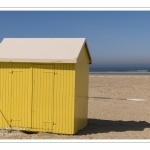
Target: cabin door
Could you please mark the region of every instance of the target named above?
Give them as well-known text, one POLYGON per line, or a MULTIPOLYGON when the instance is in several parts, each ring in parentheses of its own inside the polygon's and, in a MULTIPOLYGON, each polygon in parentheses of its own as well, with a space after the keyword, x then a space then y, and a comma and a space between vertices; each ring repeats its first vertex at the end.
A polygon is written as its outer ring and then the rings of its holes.
POLYGON ((10 65, 11 64, 5 63, 0 62, 0 128, 2 129, 6 129, 11 127, 10 123, 11 121, 10 114, 11 114, 10 110, 11 106, 10 102, 11 98, 11 75, 10 70, 11 72, 10 65))
POLYGON ((46 131, 51 132, 53 128, 53 94, 54 76, 54 65, 44 65, 46 64, 41 65, 35 64, 33 67, 33 95, 32 120, 32 128, 37 129, 40 131, 46 131))
POLYGON ((10 72, 11 74, 11 116, 11 127, 14 128, 18 128, 24 130, 28 127, 29 129, 31 126, 31 109, 32 91, 32 69, 30 65, 28 64, 24 64, 16 63, 15 65, 14 63, 10 72))

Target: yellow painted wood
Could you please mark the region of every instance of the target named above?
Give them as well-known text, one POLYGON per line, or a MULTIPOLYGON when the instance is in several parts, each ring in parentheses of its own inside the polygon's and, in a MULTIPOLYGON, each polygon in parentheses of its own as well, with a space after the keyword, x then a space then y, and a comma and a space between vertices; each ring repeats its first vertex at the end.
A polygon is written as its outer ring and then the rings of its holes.
POLYGON ((11 128, 24 127, 24 128, 29 127, 31 127, 31 110, 32 82, 32 74, 30 65, 18 63, 0 63, 0 110, 1 110, 0 115, 0 127, 6 128, 11 126, 11 128))
POLYGON ((63 64, 55 64, 55 73, 56 71, 54 82, 54 122, 53 131, 54 133, 67 134, 74 134, 74 103, 75 95, 74 97, 75 91, 75 64, 70 64, 67 63, 63 64))
POLYGON ((9 128, 10 125, 13 128, 21 128, 25 130, 30 131, 50 132, 62 134, 73 134, 82 128, 87 124, 87 106, 88 84, 88 67, 89 59, 85 47, 84 47, 79 56, 77 64, 63 63, 52 64, 52 63, 47 64, 24 63, 18 63, 0 62, 0 122, 0 128, 9 128))
POLYGON ((38 130, 43 131, 47 131, 52 132, 53 130, 53 98, 54 88, 53 90, 54 84, 54 65, 48 65, 50 64, 44 65, 46 64, 40 65, 42 64, 37 64, 33 66, 33 94, 32 113, 32 128, 36 129, 38 132, 38 130))
POLYGON ((11 126, 14 127, 22 127, 26 128, 27 127, 31 127, 31 109, 32 91, 32 71, 31 66, 30 64, 16 63, 12 63, 11 66, 11 101, 11 126))
POLYGON ((87 125, 88 105, 88 93, 89 75, 89 58, 86 49, 87 48, 85 44, 80 52, 75 68, 75 102, 74 107, 75 105, 74 124, 74 133, 75 133, 82 129, 87 125))
POLYGON ((11 72, 10 74, 11 68, 8 63, 0 63, 0 128, 5 128, 3 129, 10 128, 11 124, 10 126, 11 120, 10 115, 10 111, 11 105, 10 107, 11 91, 11 82, 10 84, 11 78, 11 72))

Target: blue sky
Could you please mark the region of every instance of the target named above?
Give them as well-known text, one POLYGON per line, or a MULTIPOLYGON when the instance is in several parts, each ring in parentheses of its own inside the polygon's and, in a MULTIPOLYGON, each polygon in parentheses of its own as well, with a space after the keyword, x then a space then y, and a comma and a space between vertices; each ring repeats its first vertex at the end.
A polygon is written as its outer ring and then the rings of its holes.
POLYGON ((85 37, 87 40, 93 62, 93 65, 108 66, 138 66, 150 66, 150 11, 0 11, 0 40, 7 37, 43 37, 57 38, 58 37, 64 38, 76 37, 85 37))

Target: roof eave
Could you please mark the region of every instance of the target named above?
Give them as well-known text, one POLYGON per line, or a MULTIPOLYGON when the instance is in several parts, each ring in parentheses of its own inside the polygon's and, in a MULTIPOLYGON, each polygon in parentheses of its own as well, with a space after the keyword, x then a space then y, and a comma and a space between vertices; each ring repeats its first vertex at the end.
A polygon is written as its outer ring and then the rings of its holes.
POLYGON ((85 44, 87 48, 88 55, 90 60, 90 63, 88 64, 92 64, 92 60, 90 52, 88 46, 86 39, 85 40, 85 41, 83 45, 85 44))
POLYGON ((10 58, 0 58, 0 62, 20 62, 24 63, 22 62, 33 63, 77 63, 77 59, 60 59, 62 60, 58 59, 59 60, 55 59, 29 59, 19 58, 21 59, 15 58, 17 59, 13 58, 14 59, 10 58))

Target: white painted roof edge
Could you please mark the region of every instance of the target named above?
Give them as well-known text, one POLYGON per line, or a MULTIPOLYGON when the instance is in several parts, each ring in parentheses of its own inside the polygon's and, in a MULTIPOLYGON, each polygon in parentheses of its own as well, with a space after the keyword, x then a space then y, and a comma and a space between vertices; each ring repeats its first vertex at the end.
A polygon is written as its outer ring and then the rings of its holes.
POLYGON ((92 64, 92 59, 88 46, 86 38, 85 39, 84 45, 86 43, 88 54, 90 58, 90 64, 92 64))
MULTIPOLYGON (((86 38, 84 38, 84 42, 81 48, 80 52, 81 52, 81 51, 85 44, 87 48, 86 47, 88 55, 90 60, 90 64, 92 64, 92 61, 90 53, 87 42, 86 38)), ((81 53, 79 53, 79 54, 80 54, 81 53)), ((77 56, 77 58, 78 58, 78 57, 77 56)))
POLYGON ((5 59, 1 58, 0 57, 0 62, 22 62, 37 63, 77 63, 77 60, 76 59, 72 60, 74 59, 57 59, 59 60, 55 59, 20 59, 22 58, 18 59, 14 59, 10 58, 12 59, 7 58, 9 59, 3 58, 5 59))

